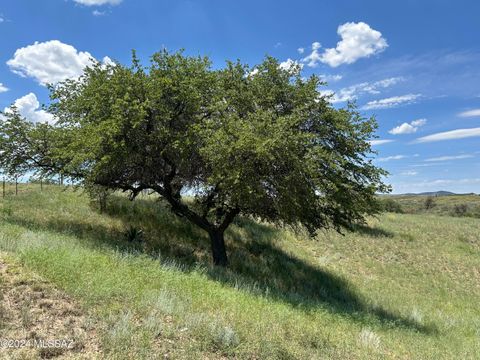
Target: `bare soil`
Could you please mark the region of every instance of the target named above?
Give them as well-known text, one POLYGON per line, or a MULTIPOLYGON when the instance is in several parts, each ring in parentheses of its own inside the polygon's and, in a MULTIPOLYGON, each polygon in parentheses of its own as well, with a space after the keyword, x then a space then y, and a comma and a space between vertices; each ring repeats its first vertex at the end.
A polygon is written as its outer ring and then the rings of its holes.
POLYGON ((27 269, 4 253, 0 253, 0 359, 94 359, 101 358, 98 336, 95 329, 94 322, 76 302, 41 278, 27 269))

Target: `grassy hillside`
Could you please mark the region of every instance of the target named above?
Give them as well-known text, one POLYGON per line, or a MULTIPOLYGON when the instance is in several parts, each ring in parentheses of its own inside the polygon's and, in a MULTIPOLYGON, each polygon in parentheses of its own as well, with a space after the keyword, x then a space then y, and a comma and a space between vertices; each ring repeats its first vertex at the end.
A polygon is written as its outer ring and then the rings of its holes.
MULTIPOLYGON (((146 197, 132 203, 119 195, 110 200, 106 214, 99 214, 89 206, 89 199, 80 193, 49 186, 41 193, 37 185, 23 185, 19 195, 0 199, 0 249, 77 301, 99 339, 99 348, 107 359, 203 358, 312 359, 476 359, 480 351, 480 221, 475 218, 401 214, 386 214, 370 221, 369 227, 359 227, 357 232, 341 235, 331 232, 322 233, 315 239, 244 219, 237 222, 226 235, 232 266, 227 270, 213 269, 209 264, 209 244, 203 233, 170 214, 162 204, 146 197)), ((0 326, 0 338, 8 331, 8 323, 0 326)))
POLYGON ((406 213, 417 214, 431 214, 462 217, 463 216, 480 218, 480 195, 470 194, 466 195, 427 196, 423 195, 392 195, 383 197, 381 198, 391 200, 400 205, 401 210, 406 213), (429 201, 430 205, 425 204, 429 201))

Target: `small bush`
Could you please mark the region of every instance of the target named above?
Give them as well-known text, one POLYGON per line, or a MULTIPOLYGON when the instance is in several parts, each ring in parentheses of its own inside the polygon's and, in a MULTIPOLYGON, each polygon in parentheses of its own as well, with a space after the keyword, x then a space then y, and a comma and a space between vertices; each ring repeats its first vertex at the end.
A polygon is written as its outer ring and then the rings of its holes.
POLYGON ((380 208, 382 212, 405 213, 400 203, 395 200, 391 198, 385 198, 380 200, 380 208))
POLYGON ((425 199, 424 206, 425 210, 429 210, 434 208, 436 206, 436 202, 434 198, 431 196, 430 196, 425 199))
POLYGON ((144 237, 144 235, 143 230, 133 226, 131 226, 125 231, 124 236, 126 241, 132 243, 136 243, 138 244, 143 243, 144 237))
POLYGON ((362 330, 359 335, 359 341, 362 346, 369 348, 375 349, 379 349, 381 343, 380 339, 378 335, 372 331, 368 329, 362 329, 362 330))
POLYGON ((476 218, 480 218, 480 205, 476 206, 471 210, 471 216, 476 218))
POLYGON ((107 209, 107 204, 110 196, 113 192, 105 187, 93 185, 86 185, 86 189, 90 197, 91 202, 90 203, 90 207, 98 209, 103 214, 107 209))
POLYGON ((102 335, 104 350, 108 353, 128 353, 128 350, 134 347, 135 343, 135 327, 132 314, 129 311, 118 315, 112 315, 107 319, 108 327, 102 335))
POLYGON ((456 216, 464 216, 467 214, 468 208, 467 204, 456 204, 453 209, 453 214, 456 216))
POLYGON ((211 330, 211 334, 213 342, 218 349, 224 350, 235 347, 239 344, 239 339, 234 329, 229 326, 212 325, 211 330))

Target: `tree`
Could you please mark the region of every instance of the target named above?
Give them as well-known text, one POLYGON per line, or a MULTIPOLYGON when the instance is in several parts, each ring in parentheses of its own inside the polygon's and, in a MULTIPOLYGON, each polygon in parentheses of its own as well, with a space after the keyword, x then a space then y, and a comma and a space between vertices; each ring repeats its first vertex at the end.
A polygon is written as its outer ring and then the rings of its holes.
MULTIPOLYGON (((316 76, 305 79, 300 76, 300 67, 281 68, 277 60, 268 56, 254 71, 239 62, 228 62, 223 69, 213 69, 208 58, 184 56, 182 52, 172 54, 163 51, 153 55, 149 67, 142 66, 134 54, 131 66, 97 64, 87 69, 80 79, 67 81, 50 87, 52 103, 49 108, 57 120, 56 126, 28 124, 24 135, 14 138, 8 124, 0 130, 4 151, 13 153, 21 146, 22 166, 48 173, 61 173, 77 182, 129 192, 133 200, 142 190, 150 189, 165 200, 173 212, 205 230, 210 236, 214 264, 224 266, 228 263, 223 233, 239 214, 282 225, 303 226, 313 235, 318 229, 350 227, 378 209, 375 197, 375 192, 385 192, 389 188, 380 179, 386 173, 372 164, 370 142, 376 128, 376 120, 363 118, 352 104, 339 111, 330 105, 329 98, 321 95, 319 88, 322 84, 316 76), (15 150, 7 145, 16 140, 15 150)), ((2 165, 8 167, 15 162, 11 156, 2 165)), ((26 123, 17 117, 15 122, 26 123)))

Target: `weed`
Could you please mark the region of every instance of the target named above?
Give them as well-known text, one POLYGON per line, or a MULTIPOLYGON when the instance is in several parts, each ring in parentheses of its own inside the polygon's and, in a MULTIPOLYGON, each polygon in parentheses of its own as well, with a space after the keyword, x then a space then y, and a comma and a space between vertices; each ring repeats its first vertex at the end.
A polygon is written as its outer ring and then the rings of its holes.
POLYGON ((143 242, 144 238, 144 234, 143 230, 133 226, 131 226, 125 231, 124 236, 126 241, 130 243, 133 243, 140 244, 143 242))
POLYGON ((372 331, 368 329, 362 329, 362 330, 359 335, 359 340, 362 346, 363 346, 371 348, 376 349, 376 350, 380 348, 380 340, 379 336, 372 331))

